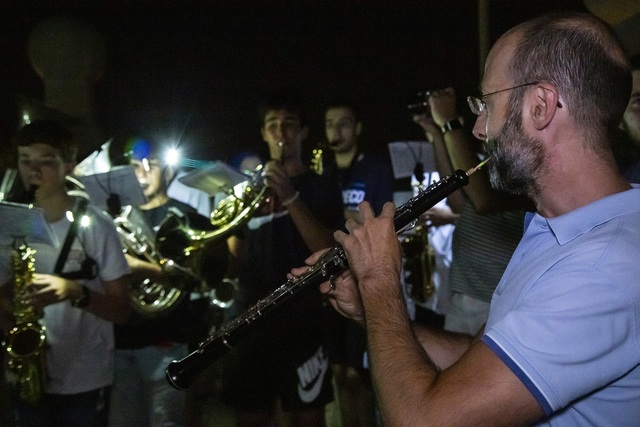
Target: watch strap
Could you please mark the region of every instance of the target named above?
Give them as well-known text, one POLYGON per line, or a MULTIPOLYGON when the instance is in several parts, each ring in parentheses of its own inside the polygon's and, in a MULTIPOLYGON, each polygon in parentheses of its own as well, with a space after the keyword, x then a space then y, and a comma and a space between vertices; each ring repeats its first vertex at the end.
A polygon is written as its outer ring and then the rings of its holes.
POLYGON ((79 308, 83 308, 87 306, 90 302, 91 298, 91 293, 90 289, 86 286, 85 285, 81 285, 82 290, 82 294, 80 297, 71 300, 71 305, 74 307, 79 308))
POLYGON ((448 121, 442 126, 441 127, 441 131, 443 135, 450 131, 457 129, 463 129, 462 125, 458 119, 453 119, 448 121))

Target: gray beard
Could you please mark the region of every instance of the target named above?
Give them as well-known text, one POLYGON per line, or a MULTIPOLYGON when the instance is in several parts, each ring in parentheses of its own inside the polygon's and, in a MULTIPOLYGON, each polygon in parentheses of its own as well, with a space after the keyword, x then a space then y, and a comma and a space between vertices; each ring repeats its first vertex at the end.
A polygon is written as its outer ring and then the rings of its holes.
POLYGON ((537 181, 545 155, 545 148, 539 140, 526 136, 523 130, 521 116, 511 110, 499 135, 495 138, 488 140, 485 147, 487 154, 493 158, 489 163, 489 174, 492 187, 498 190, 517 195, 526 194, 530 196, 537 194, 538 190, 537 181))

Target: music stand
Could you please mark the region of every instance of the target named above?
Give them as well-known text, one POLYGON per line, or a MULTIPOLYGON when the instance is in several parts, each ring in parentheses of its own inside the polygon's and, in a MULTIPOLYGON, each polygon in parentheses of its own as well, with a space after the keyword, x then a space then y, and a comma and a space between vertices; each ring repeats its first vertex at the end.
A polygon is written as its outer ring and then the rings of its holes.
POLYGON ((229 192, 238 184, 248 181, 250 177, 221 161, 214 161, 201 169, 197 169, 179 178, 180 182, 188 186, 205 192, 211 197, 222 192, 229 192))
MULTIPOLYGON (((396 141, 388 144, 394 177, 396 179, 411 178, 411 182, 419 180, 414 175, 417 169, 416 164, 421 163, 424 176, 421 182, 425 180, 431 181, 432 172, 436 171, 435 156, 433 144, 427 141, 396 141)), ((406 202, 410 198, 415 195, 410 187, 403 191, 394 191, 394 203, 398 206, 406 202)))
POLYGON ((435 157, 433 145, 427 141, 396 141, 388 144, 389 151, 394 175, 395 179, 407 178, 412 176, 417 163, 422 163, 424 172, 427 173, 437 170, 435 163, 435 157))
POLYGON ((57 237, 44 218, 44 214, 41 208, 30 207, 29 205, 9 202, 0 202, 0 239, 3 244, 13 242, 15 238, 23 238, 27 244, 32 244, 36 243, 45 244, 57 247, 59 244, 57 237))
POLYGON ((133 205, 137 207, 147 202, 145 195, 135 175, 133 166, 125 165, 112 167, 108 172, 76 177, 85 187, 85 191, 94 205, 106 211, 111 212, 113 206, 111 204, 116 197, 119 201, 119 206, 133 205))

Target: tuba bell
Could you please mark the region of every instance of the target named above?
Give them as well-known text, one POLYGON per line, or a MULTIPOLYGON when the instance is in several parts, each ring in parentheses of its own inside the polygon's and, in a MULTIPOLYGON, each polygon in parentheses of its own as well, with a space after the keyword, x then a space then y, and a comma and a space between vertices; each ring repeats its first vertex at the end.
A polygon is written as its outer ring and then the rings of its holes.
MULTIPOLYGON (((136 311, 148 317, 155 317, 163 315, 179 304, 190 293, 189 273, 181 275, 175 274, 175 279, 170 286, 155 282, 147 278, 132 282, 129 293, 132 306, 136 311)), ((143 261, 158 265, 164 270, 174 271, 178 267, 172 261, 161 256, 156 248, 152 230, 147 226, 141 216, 140 211, 130 206, 125 206, 119 215, 114 218, 114 222, 124 248, 124 252, 143 261)))

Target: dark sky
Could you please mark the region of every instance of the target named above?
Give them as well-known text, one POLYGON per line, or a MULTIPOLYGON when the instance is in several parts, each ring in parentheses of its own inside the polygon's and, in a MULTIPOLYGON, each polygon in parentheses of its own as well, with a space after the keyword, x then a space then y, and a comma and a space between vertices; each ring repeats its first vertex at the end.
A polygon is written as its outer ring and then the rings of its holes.
MULTIPOLYGON (((421 137, 418 127, 411 122, 405 105, 418 91, 453 84, 461 97, 475 91, 479 81, 477 3, 470 0, 414 1, 408 0, 378 1, 227 0, 191 1, 112 1, 8 0, 0 8, 0 58, 2 66, 0 73, 0 139, 5 143, 17 126, 17 99, 20 95, 43 102, 43 85, 30 67, 26 52, 29 33, 43 19, 62 14, 75 16, 95 26, 105 38, 107 58, 105 73, 95 88, 96 118, 107 136, 126 136, 151 128, 183 135, 183 142, 191 147, 194 156, 209 159, 224 159, 243 148, 262 147, 255 108, 266 93, 285 85, 298 87, 310 104, 311 146, 322 137, 323 105, 340 94, 356 99, 362 107, 365 128, 363 141, 372 149, 384 149, 387 142, 421 137)), ((491 41, 508 28, 525 19, 551 9, 584 10, 579 0, 518 1, 492 0, 489 8, 491 41)))

